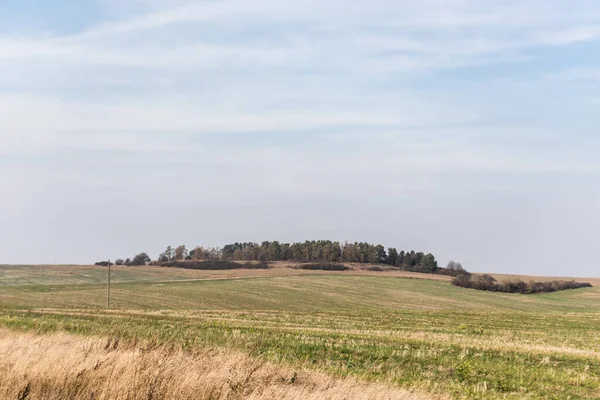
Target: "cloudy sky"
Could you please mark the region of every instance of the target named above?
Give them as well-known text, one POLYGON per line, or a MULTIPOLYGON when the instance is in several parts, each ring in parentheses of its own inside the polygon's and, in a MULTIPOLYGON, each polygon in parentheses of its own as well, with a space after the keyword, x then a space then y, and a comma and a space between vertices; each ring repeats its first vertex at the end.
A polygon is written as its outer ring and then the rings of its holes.
POLYGON ((327 239, 377 242, 388 246, 434 252, 442 263, 457 258, 470 270, 537 274, 598 276, 600 221, 600 6, 596 0, 386 0, 366 1, 267 0, 177 1, 141 0, 0 0, 0 263, 85 263, 147 251, 154 257, 168 245, 220 245, 234 241, 327 239))

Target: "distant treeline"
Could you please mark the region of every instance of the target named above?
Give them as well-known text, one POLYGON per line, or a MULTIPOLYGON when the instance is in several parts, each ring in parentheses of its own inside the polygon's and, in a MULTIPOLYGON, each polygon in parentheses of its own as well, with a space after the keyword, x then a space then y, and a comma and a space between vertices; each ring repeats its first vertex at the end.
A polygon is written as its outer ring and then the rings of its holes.
POLYGON ((107 261, 96 262, 95 265, 98 266, 120 265, 133 266, 141 266, 146 265, 152 262, 151 258, 149 257, 147 253, 143 252, 138 254, 132 258, 122 259, 117 259, 114 263, 107 261))
MULTIPOLYGON (((145 253, 141 253, 132 258, 115 260, 115 264, 133 266, 148 265, 172 266, 186 268, 193 264, 181 264, 173 262, 196 261, 250 262, 266 264, 270 262, 285 261, 297 263, 314 263, 331 266, 347 263, 380 264, 406 271, 439 274, 454 276, 466 272, 460 263, 450 262, 446 268, 440 267, 434 255, 429 253, 410 251, 399 251, 394 247, 386 248, 381 245, 376 245, 364 242, 344 243, 334 241, 320 240, 291 243, 283 243, 276 241, 265 241, 261 243, 247 242, 228 244, 222 248, 216 247, 208 248, 198 246, 191 250, 187 249, 185 245, 174 247, 168 246, 164 252, 154 261, 145 253)), ((108 262, 104 261, 95 264, 106 266, 108 262)))
POLYGON ((521 280, 512 280, 504 282, 499 282, 490 275, 461 274, 453 279, 452 284, 461 287, 479 290, 508 293, 532 294, 539 293, 546 293, 572 289, 577 289, 581 288, 592 287, 590 283, 585 282, 567 281, 533 282, 535 281, 526 282, 521 280))
POLYGON ((159 256, 157 262, 161 264, 172 261, 185 260, 256 261, 266 263, 274 261, 287 261, 301 263, 314 262, 337 263, 359 263, 384 264, 408 271, 454 275, 464 270, 459 263, 451 263, 450 268, 440 268, 434 255, 429 253, 410 251, 399 251, 395 248, 386 248, 381 245, 374 245, 366 242, 344 243, 332 241, 321 240, 290 243, 286 243, 265 241, 261 243, 248 242, 229 244, 221 248, 206 248, 199 246, 192 250, 188 250, 185 246, 169 247, 159 256))

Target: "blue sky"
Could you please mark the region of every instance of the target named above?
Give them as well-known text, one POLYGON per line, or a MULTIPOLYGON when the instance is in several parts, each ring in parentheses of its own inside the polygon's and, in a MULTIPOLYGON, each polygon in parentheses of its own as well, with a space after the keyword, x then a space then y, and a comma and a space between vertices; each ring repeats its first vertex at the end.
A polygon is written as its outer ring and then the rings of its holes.
POLYGON ((388 0, 374 1, 152 1, 0 1, 0 185, 0 261, 8 263, 84 263, 146 251, 155 257, 167 244, 218 245, 240 240, 363 240, 401 248, 434 252, 442 263, 455 258, 473 270, 536 274, 597 276, 597 239, 600 235, 600 134, 600 6, 596 1, 388 0))

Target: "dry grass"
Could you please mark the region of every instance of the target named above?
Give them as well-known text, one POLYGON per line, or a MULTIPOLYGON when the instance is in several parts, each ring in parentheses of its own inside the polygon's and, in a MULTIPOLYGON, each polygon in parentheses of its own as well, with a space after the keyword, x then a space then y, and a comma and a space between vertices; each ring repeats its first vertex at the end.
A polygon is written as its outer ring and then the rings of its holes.
MULTIPOLYGON (((600 359, 600 352, 594 348, 580 348, 564 345, 554 345, 539 340, 541 335, 534 337, 523 337, 515 336, 513 331, 497 331, 492 336, 472 335, 465 335, 461 329, 451 333, 419 330, 414 331, 408 330, 370 329, 346 329, 318 326, 319 317, 312 316, 312 324, 295 325, 288 322, 282 323, 273 320, 273 314, 267 313, 261 314, 254 311, 253 315, 254 319, 248 319, 245 312, 238 313, 221 311, 217 312, 184 312, 124 310, 115 310, 101 312, 86 310, 68 310, 38 309, 33 311, 47 315, 73 316, 84 317, 96 317, 102 315, 125 319, 142 316, 177 317, 191 321, 196 320, 209 320, 229 323, 239 328, 267 328, 273 332, 288 333, 334 334, 342 332, 347 335, 352 335, 358 338, 378 338, 401 341, 410 340, 424 341, 480 350, 493 350, 507 352, 517 352, 540 355, 572 355, 600 359), (242 319, 240 315, 247 317, 242 319)), ((331 321, 333 319, 330 315, 327 319, 331 321)), ((348 320, 344 323, 351 324, 352 322, 348 320)), ((438 324, 437 329, 442 329, 438 324)), ((594 337, 589 340, 594 341, 594 337)))
POLYGON ((382 384, 364 383, 351 379, 337 379, 315 371, 297 370, 259 361, 240 353, 212 349, 196 350, 192 353, 171 348, 143 345, 121 344, 117 341, 97 338, 87 339, 64 334, 42 335, 22 334, 0 329, 0 397, 8 399, 54 399, 129 399, 291 399, 383 399, 420 400, 440 398, 390 387, 382 384))

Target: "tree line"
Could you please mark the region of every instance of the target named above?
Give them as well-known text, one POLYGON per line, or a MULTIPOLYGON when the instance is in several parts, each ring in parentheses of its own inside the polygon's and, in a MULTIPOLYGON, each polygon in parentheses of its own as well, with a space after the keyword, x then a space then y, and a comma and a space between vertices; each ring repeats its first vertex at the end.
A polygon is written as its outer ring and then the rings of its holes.
POLYGON ((140 266, 147 265, 152 262, 151 258, 147 253, 143 252, 136 255, 132 258, 121 259, 117 259, 114 263, 109 261, 96 262, 95 265, 100 266, 119 265, 119 266, 123 265, 130 266, 140 266))
MULTIPOLYGON (((341 262, 356 263, 385 264, 409 271, 433 273, 440 269, 434 254, 429 253, 410 251, 399 251, 395 248, 389 248, 364 242, 344 243, 325 240, 289 243, 282 243, 278 241, 265 241, 261 243, 249 242, 238 242, 226 245, 221 248, 207 248, 200 246, 190 250, 183 246, 173 247, 169 246, 158 258, 158 263, 164 263, 172 261, 193 260, 251 261, 267 262, 278 261, 288 261, 301 263, 318 262, 337 263, 341 262)), ((453 268, 463 269, 460 264, 454 263, 453 268)))
MULTIPOLYGON (((175 261, 238 261, 266 263, 280 261, 286 261, 298 263, 312 263, 316 262, 337 263, 383 264, 403 270, 415 272, 448 274, 455 276, 459 273, 465 271, 460 263, 450 262, 446 268, 441 268, 433 254, 421 252, 400 250, 393 247, 386 248, 382 245, 377 245, 364 242, 356 242, 352 243, 324 240, 313 241, 283 243, 278 241, 248 242, 238 242, 220 247, 209 247, 197 246, 190 250, 184 245, 174 247, 169 245, 153 262, 146 252, 138 254, 132 258, 116 260, 115 264, 136 266, 149 264, 162 265, 175 261)), ((108 262, 101 262, 96 265, 108 265, 108 262)))

